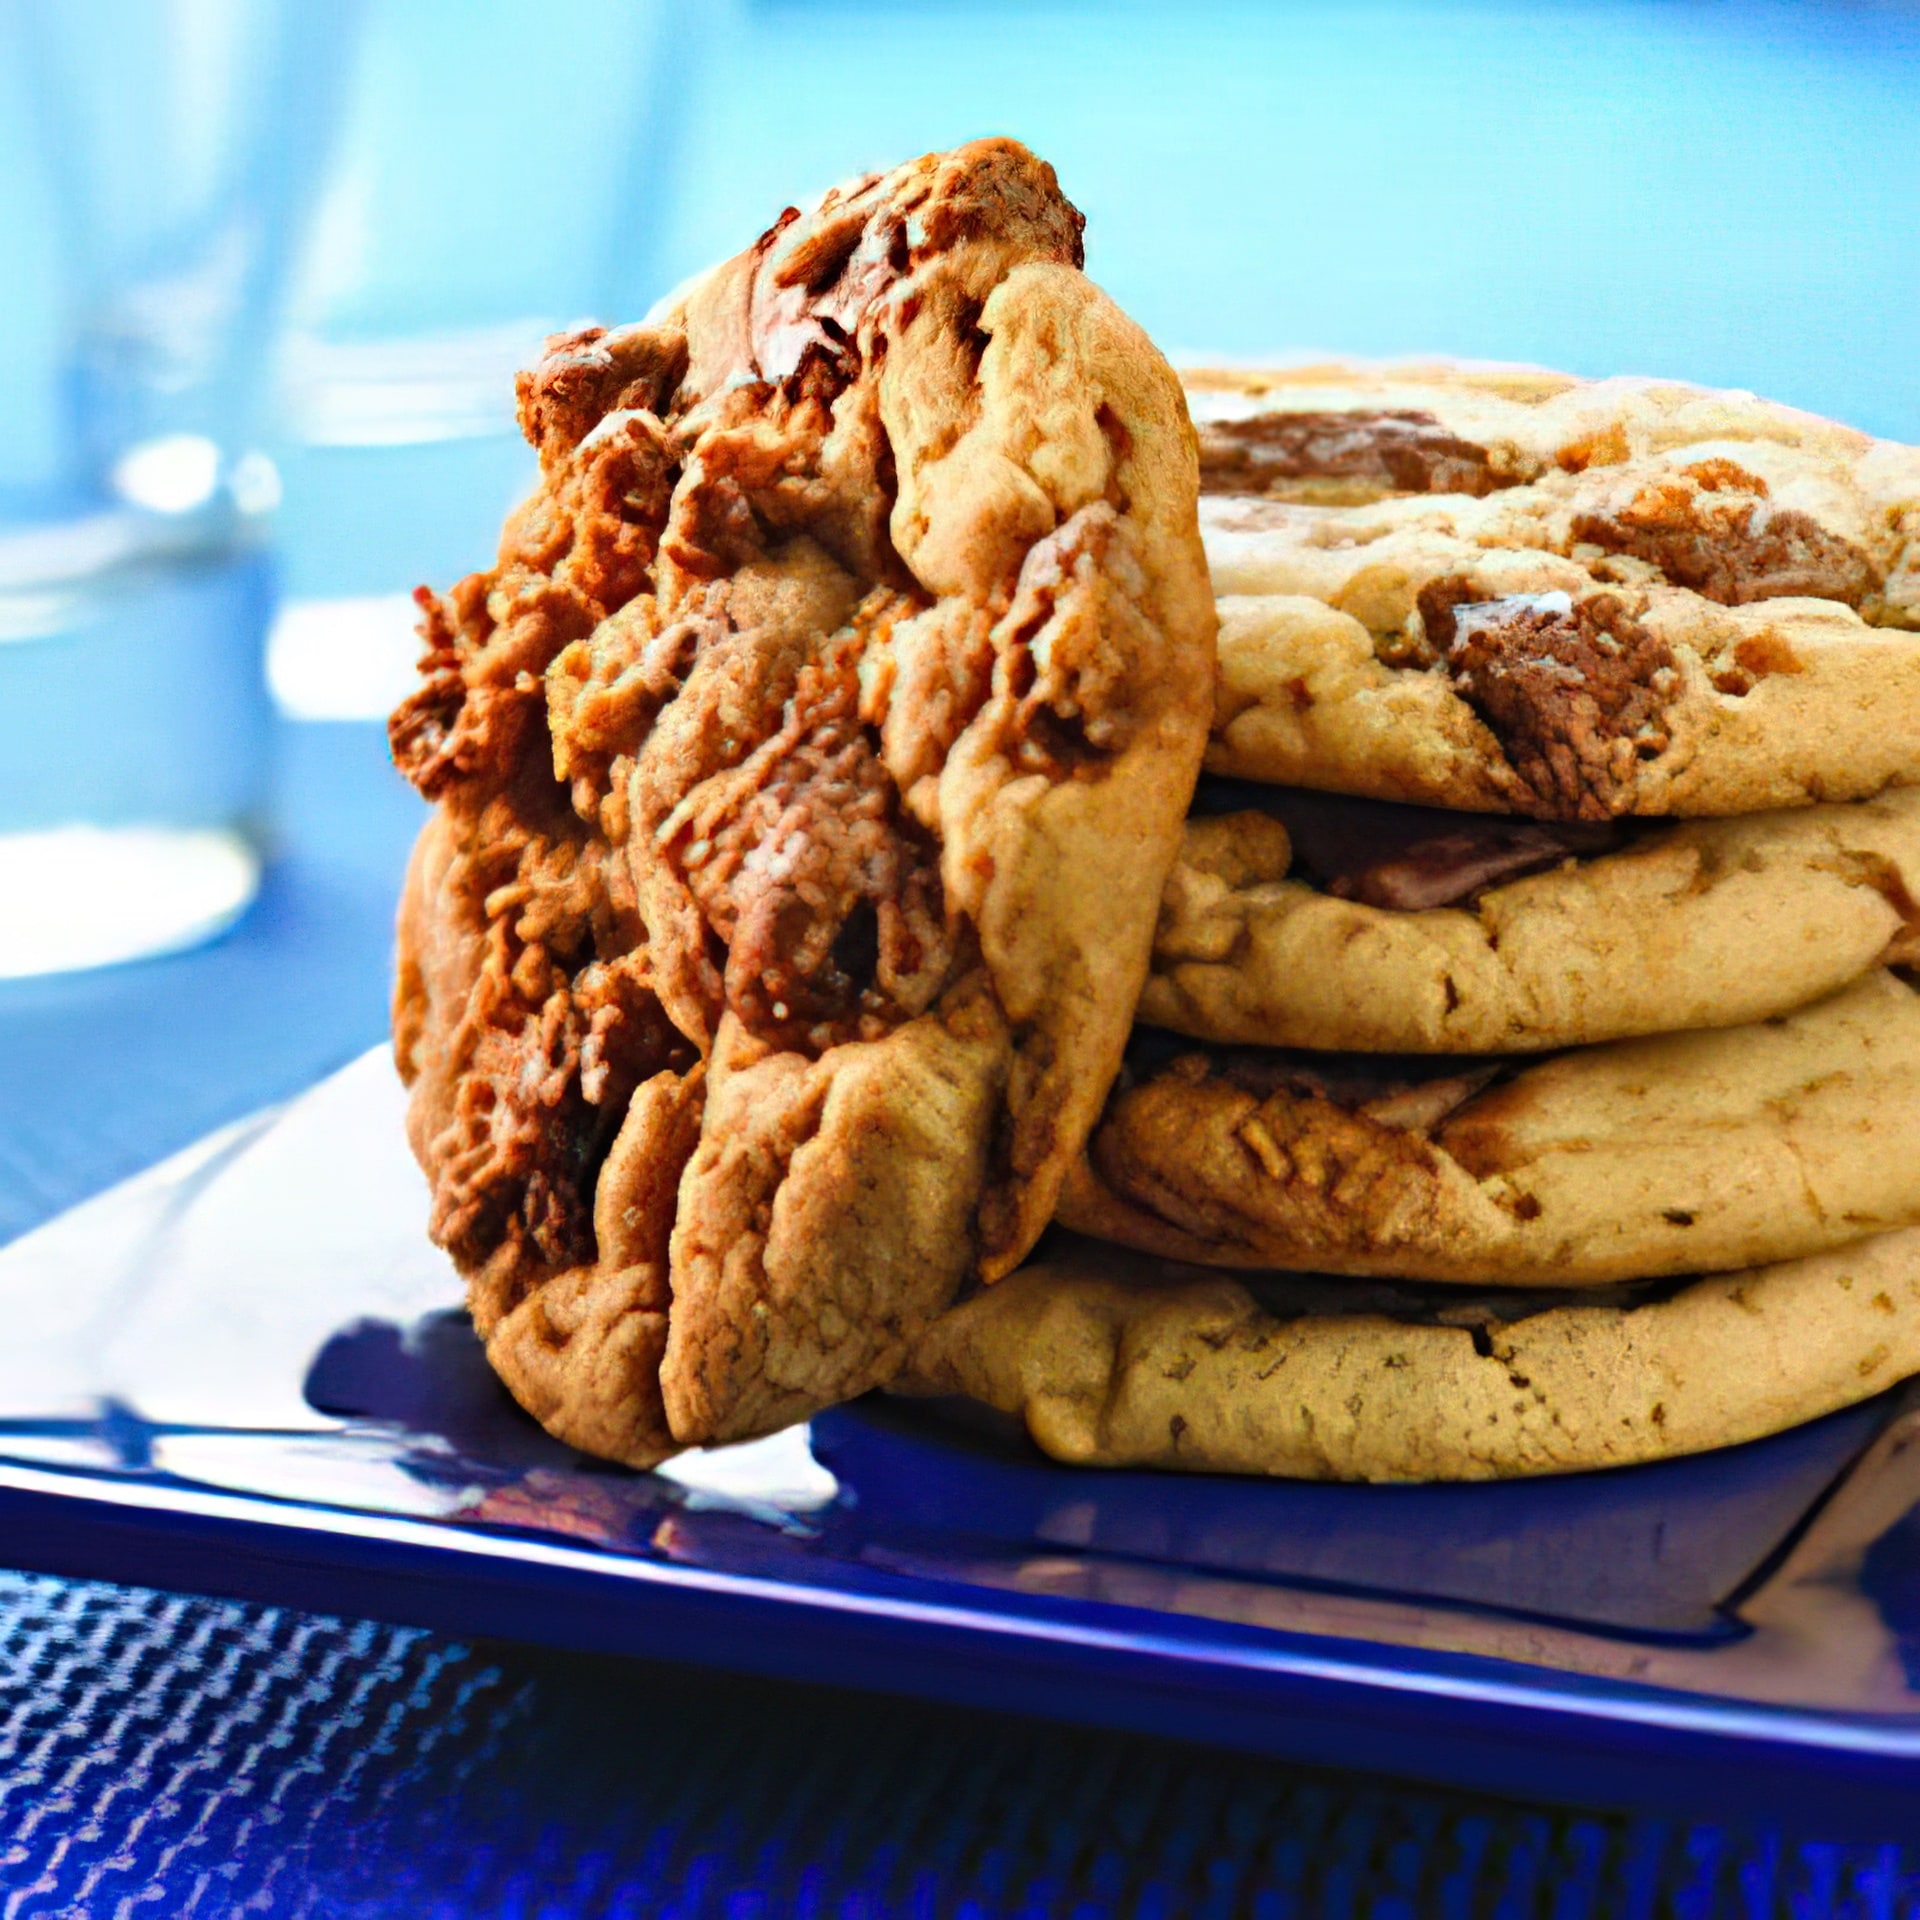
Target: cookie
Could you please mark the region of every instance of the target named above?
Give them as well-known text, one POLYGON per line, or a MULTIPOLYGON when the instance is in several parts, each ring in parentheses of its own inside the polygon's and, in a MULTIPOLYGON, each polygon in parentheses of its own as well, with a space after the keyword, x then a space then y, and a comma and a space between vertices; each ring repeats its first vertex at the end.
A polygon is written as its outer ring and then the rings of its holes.
POLYGON ((1592 1470, 1694 1453, 1769 1435, 1872 1396, 1920 1369, 1920 1230, 1908 1229, 1741 1273, 1611 1293, 1442 1299, 1414 1288, 1214 1275, 1085 1243, 1069 1243, 948 1313, 930 1329, 895 1388, 927 1394, 963 1394, 1020 1417, 1045 1452, 1072 1465, 1167 1468, 1347 1481, 1485 1480, 1592 1470))
POLYGON ((1453 814, 1245 783, 1203 782, 1212 813, 1194 817, 1164 898, 1139 1019, 1211 1042, 1342 1051, 1470 1054, 1543 1051, 1662 1032, 1742 1025, 1822 998, 1881 963, 1920 964, 1920 789, 1893 789, 1876 799, 1716 820, 1565 826, 1490 815, 1453 814))
POLYGON ((1181 1051, 1191 1044, 1143 1031, 1131 1065, 1060 1202, 1062 1223, 1100 1238, 1199 1264, 1401 1277, 1457 1283, 1578 1286, 1772 1263, 1920 1220, 1920 992, 1901 975, 1880 970, 1814 1006, 1743 1027, 1617 1042, 1532 1061, 1458 1061, 1247 1050, 1181 1051))
POLYGON ((1727 815, 1870 796, 1893 784, 1920 783, 1920 635, 1870 625, 1841 601, 1783 597, 1724 607, 1687 588, 1597 580, 1577 559, 1542 550, 1484 548, 1459 533, 1417 525, 1342 545, 1341 511, 1285 508, 1288 525, 1262 529, 1261 591, 1220 593, 1220 682, 1209 768, 1240 777, 1434 806, 1586 821, 1629 815, 1727 815))
POLYGON ((1876 622, 1920 628, 1920 452, 1747 394, 1637 378, 1585 381, 1536 369, 1440 365, 1393 367, 1326 366, 1274 371, 1190 372, 1184 376, 1202 437, 1203 491, 1214 504, 1255 499, 1349 506, 1411 495, 1450 495, 1498 502, 1513 489, 1563 480, 1589 495, 1596 531, 1579 537, 1656 564, 1690 559, 1778 593, 1779 559, 1811 541, 1851 579, 1876 622), (1684 470, 1714 460, 1759 479, 1723 494, 1688 482, 1684 470), (1635 503, 1640 486, 1616 487, 1614 470, 1637 465, 1665 470, 1653 494, 1635 503))
POLYGON ((558 335, 520 389, 521 424, 542 460, 538 489, 507 523, 497 565, 424 604, 423 686, 393 717, 395 759, 439 809, 417 852, 402 911, 395 1030, 415 1148, 434 1185, 433 1232, 467 1274, 474 1319, 507 1385, 551 1430, 586 1450, 642 1465, 675 1448, 767 1431, 884 1379, 966 1275, 1006 1272, 1039 1233, 1116 1070, 1208 724, 1214 619, 1195 522, 1196 450, 1177 381, 1147 340, 1081 273, 1081 221, 1046 166, 1011 141, 986 141, 854 183, 777 225, 641 326, 558 335))
POLYGON ((1222 684, 1210 767, 1246 777, 1433 805, 1576 820, 1635 814, 1724 815, 1864 795, 1920 778, 1920 639, 1920 475, 1920 452, 1746 396, 1641 380, 1582 382, 1533 370, 1432 368, 1187 375, 1203 439, 1203 527, 1222 614, 1222 684))

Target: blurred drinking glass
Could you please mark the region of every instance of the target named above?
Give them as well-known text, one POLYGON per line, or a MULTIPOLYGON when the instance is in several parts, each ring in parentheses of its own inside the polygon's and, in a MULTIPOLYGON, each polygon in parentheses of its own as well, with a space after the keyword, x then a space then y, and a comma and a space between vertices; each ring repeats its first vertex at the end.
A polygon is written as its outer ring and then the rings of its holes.
POLYGON ((0 518, 0 977, 98 965, 189 945, 231 924, 258 886, 269 724, 261 658, 274 595, 266 532, 280 482, 257 446, 263 383, 289 258, 318 180, 356 9, 345 0, 24 0, 15 12, 68 288, 56 377, 62 389, 60 469, 26 498, 11 494, 0 518))
POLYGON ((270 652, 272 690, 292 718, 350 720, 382 716, 414 683, 414 585, 443 585, 490 560, 503 513, 529 487, 534 461, 514 422, 514 372, 536 358, 544 334, 586 319, 636 319, 660 292, 657 245, 684 111, 708 40, 723 27, 734 0, 367 0, 334 164, 294 280, 279 375, 286 606, 270 652))

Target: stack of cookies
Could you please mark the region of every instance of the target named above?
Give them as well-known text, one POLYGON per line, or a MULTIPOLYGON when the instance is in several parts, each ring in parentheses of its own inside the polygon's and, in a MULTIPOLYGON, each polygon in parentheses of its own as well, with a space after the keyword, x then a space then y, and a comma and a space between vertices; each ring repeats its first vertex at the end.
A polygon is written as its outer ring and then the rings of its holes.
POLYGON ((1047 1450, 1067 1459, 1352 1478, 1479 1478, 1627 1463, 1752 1438, 1877 1392, 1920 1368, 1920 456, 1753 397, 1650 382, 1440 368, 1188 376, 1202 447, 1202 528, 1219 605, 1221 681, 1206 773, 1165 900, 1129 1060, 1059 1206, 1073 1235, 946 1317, 918 1353, 912 1384, 1018 1410, 1047 1450))
POLYGON ((1187 385, 1082 272, 1081 221, 1046 164, 1011 141, 983 141, 835 188, 631 326, 556 335, 518 394, 541 474, 487 569, 422 602, 423 680, 392 720, 395 760, 434 805, 401 901, 394 1041, 433 1215, 499 1376, 555 1435, 630 1465, 770 1431, 877 1386, 968 1394, 1014 1412, 1061 1458, 1351 1478, 1491 1477, 1636 1461, 1770 1432, 1920 1373, 1920 454, 1736 394, 1505 371, 1197 376, 1187 385))

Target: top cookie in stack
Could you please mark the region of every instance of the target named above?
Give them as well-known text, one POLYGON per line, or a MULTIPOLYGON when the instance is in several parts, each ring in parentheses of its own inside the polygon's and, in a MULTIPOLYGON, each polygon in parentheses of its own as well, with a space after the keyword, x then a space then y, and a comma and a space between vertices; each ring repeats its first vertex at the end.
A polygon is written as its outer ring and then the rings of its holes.
POLYGON ((1920 999, 1897 969, 1920 958, 1920 454, 1750 397, 1645 381, 1587 382, 1522 370, 1189 375, 1202 443, 1202 520, 1221 616, 1221 684, 1204 785, 1164 904, 1142 1021, 1210 1044, 1203 1051, 1145 1031, 1061 1210, 1068 1224, 1173 1259, 1469 1283, 1599 1285, 1787 1260, 1920 1219, 1920 999))
POLYGON ((1422 376, 1197 375, 1188 380, 1203 437, 1203 525, 1223 617, 1221 701, 1211 764, 1216 771, 1379 798, 1559 820, 1728 815, 1871 794, 1920 772, 1920 552, 1920 453, 1750 398, 1642 381, 1577 382, 1547 375, 1455 372, 1422 376))

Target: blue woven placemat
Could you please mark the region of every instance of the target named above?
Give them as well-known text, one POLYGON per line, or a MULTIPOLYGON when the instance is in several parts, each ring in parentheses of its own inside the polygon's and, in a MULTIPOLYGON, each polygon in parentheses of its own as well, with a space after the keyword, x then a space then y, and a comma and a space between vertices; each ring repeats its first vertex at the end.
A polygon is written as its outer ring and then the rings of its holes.
POLYGON ((1307 1915, 1415 1916, 1906 1915, 1920 1912, 1920 1846, 1829 1846, 1815 1837, 1546 1810, 1300 1770, 1140 1739, 713 1676, 454 1642, 432 1634, 283 1610, 21 1575, 0 1575, 0 1915, 560 1916, 1307 1915))

